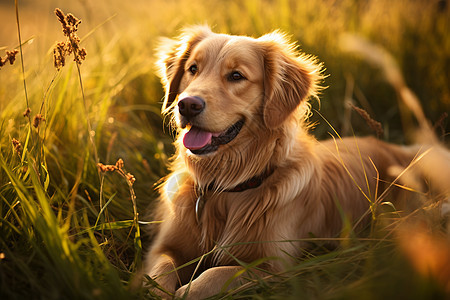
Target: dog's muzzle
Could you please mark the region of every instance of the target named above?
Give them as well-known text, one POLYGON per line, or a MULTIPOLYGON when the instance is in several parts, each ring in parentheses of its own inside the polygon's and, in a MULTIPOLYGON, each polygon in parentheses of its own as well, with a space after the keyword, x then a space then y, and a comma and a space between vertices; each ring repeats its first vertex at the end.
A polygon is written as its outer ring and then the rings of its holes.
POLYGON ((188 132, 184 135, 183 142, 184 146, 190 150, 194 154, 198 155, 202 155, 217 151, 219 146, 227 144, 233 140, 237 136, 241 130, 245 122, 244 119, 242 119, 235 123, 222 133, 218 134, 209 132, 193 125, 188 132))

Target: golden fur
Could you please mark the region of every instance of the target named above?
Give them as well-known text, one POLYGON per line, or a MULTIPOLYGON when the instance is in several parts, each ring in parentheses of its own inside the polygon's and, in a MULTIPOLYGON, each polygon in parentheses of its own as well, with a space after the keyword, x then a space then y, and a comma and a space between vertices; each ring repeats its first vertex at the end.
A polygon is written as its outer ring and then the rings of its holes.
MULTIPOLYGON (((304 243, 300 241, 312 234, 318 237, 336 237, 342 228, 340 209, 353 221, 370 219, 369 205, 382 191, 382 182, 390 182, 387 170, 392 165, 407 166, 413 158, 414 151, 385 143, 374 138, 349 138, 319 142, 308 134, 305 120, 310 112, 306 99, 316 94, 321 76, 320 67, 314 58, 299 53, 283 34, 274 32, 258 39, 214 33, 206 26, 188 27, 178 39, 165 40, 160 50, 160 75, 166 90, 163 113, 171 115, 173 124, 177 128, 176 153, 173 159, 172 172, 162 185, 158 216, 163 222, 159 225, 158 233, 146 258, 145 272, 167 291, 180 296, 189 288, 189 298, 198 299, 220 292, 227 280, 241 270, 238 261, 249 263, 261 258, 276 257, 281 259, 266 261, 259 266, 272 272, 281 271, 291 257, 299 257, 304 243), (243 128, 234 140, 210 154, 196 155, 183 146, 182 137, 190 126, 182 121, 176 103, 184 96, 200 96, 206 103, 205 110, 195 118, 195 125, 213 132, 222 132, 240 119, 246 120, 243 128), (267 171, 274 171, 259 187, 239 192, 226 192, 238 184, 267 171), (205 203, 200 221, 196 220, 195 206, 199 190, 203 188, 205 203), (195 275, 196 262, 183 268, 177 268, 211 251, 202 261, 195 275), (228 73, 238 70, 246 79, 237 81, 227 80, 228 73), (193 74, 188 70, 195 63, 199 71, 193 74), (212 184, 213 190, 205 189, 212 184)), ((240 285, 249 274, 244 274, 229 286, 240 285)))

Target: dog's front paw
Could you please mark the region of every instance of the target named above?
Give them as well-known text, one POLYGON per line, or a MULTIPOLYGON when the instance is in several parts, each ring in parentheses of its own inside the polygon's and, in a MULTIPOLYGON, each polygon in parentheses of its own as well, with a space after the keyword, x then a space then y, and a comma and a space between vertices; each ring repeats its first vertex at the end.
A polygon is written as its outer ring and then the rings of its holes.
POLYGON ((172 299, 175 294, 175 288, 169 288, 171 287, 175 287, 175 285, 173 285, 169 282, 160 279, 156 280, 151 279, 147 277, 147 282, 143 284, 147 289, 148 287, 148 292, 151 297, 155 297, 163 299, 172 299))
POLYGON ((216 287, 212 285, 208 286, 197 284, 198 282, 194 281, 190 284, 187 284, 179 288, 175 293, 175 299, 198 300, 205 299, 211 297, 220 293, 220 289, 219 291, 214 288, 216 287))
POLYGON ((179 288, 175 293, 175 297, 190 300, 198 300, 207 298, 211 296, 212 296, 207 289, 207 287, 196 287, 195 284, 191 283, 192 284, 187 284, 179 288))
POLYGON ((189 287, 191 287, 187 284, 177 289, 177 291, 175 293, 176 298, 180 298, 187 297, 183 299, 194 299, 188 294, 185 293, 189 292, 189 287))
POLYGON ((150 295, 153 297, 151 298, 155 297, 155 296, 165 300, 172 299, 174 295, 169 292, 163 291, 157 288, 151 288, 150 291, 150 295))

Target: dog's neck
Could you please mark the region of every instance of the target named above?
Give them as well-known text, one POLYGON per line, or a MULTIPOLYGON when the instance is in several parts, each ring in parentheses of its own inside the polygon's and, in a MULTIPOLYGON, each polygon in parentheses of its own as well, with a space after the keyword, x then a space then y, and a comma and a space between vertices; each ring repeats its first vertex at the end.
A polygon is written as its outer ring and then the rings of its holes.
POLYGON ((207 187, 199 187, 199 190, 205 191, 205 190, 209 191, 224 192, 242 192, 249 189, 253 189, 258 187, 262 184, 264 180, 270 176, 273 172, 273 170, 266 170, 266 171, 256 176, 252 177, 245 181, 231 188, 222 188, 219 186, 217 186, 215 182, 210 183, 207 187))
POLYGON ((216 186, 214 182, 205 187, 197 186, 198 196, 195 208, 197 223, 200 224, 200 219, 202 214, 203 208, 207 198, 205 195, 206 191, 221 192, 233 192, 231 193, 239 192, 243 192, 250 189, 254 189, 259 187, 274 171, 272 170, 266 170, 266 171, 243 182, 239 184, 232 188, 226 189, 221 189, 220 187, 216 186))

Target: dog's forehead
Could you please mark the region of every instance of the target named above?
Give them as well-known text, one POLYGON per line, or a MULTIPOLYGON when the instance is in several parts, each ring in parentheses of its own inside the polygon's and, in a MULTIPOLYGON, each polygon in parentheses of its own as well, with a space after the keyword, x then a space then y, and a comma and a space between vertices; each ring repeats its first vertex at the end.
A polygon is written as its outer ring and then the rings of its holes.
POLYGON ((235 36, 223 34, 214 34, 199 42, 192 54, 193 57, 198 60, 204 60, 209 59, 217 63, 225 59, 231 59, 235 61, 243 60, 247 61, 252 58, 256 58, 259 48, 256 40, 252 38, 243 36, 235 36))

